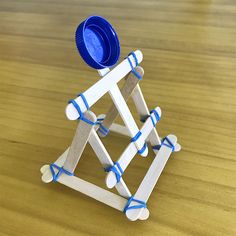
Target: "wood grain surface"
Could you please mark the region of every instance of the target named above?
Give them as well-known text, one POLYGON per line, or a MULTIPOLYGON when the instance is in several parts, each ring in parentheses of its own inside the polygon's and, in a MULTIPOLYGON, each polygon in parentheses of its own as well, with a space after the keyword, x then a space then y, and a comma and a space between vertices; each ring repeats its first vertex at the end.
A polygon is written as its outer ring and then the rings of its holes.
MULTIPOLYGON (((34 0, 0 0, 0 235, 37 235, 41 236, 67 235, 201 235, 205 236, 236 235, 236 57, 236 2, 232 0, 140 0, 132 1, 122 0, 92 1, 34 0), (84 63, 77 52, 74 41, 74 33, 78 24, 88 16, 93 14, 102 15, 110 21, 118 33, 121 45, 121 60, 132 50, 141 49, 145 57, 141 65, 145 71, 144 79, 139 82, 150 110, 159 105, 162 109, 162 118, 157 127, 161 137, 171 133, 176 134, 183 148, 181 152, 172 155, 149 200, 148 205, 151 214, 148 221, 131 222, 121 213, 62 185, 53 183, 43 185, 39 169, 43 164, 52 163, 70 145, 78 122, 66 120, 64 111, 67 101, 88 88, 98 80, 98 74, 84 63)), ((105 188, 105 174, 91 147, 87 146, 76 170, 78 176, 105 188)), ((152 160, 154 155, 150 154, 148 159, 136 157, 123 177, 133 194, 137 189, 152 160)), ((115 161, 130 140, 119 135, 110 134, 103 141, 115 161)), ((97 115, 105 112, 112 102, 107 94, 91 108, 97 115)), ((134 105, 129 101, 130 109, 135 112, 134 105)))

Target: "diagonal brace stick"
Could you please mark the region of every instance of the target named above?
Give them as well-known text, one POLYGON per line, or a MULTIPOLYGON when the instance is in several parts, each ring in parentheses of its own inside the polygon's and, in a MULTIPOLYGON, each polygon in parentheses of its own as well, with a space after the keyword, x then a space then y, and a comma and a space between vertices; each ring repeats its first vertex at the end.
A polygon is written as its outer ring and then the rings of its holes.
MULTIPOLYGON (((126 79, 124 86, 121 89, 121 93, 125 101, 127 101, 130 96, 135 88, 139 81, 139 80, 134 74, 130 72, 127 76, 126 79)), ((109 130, 111 126, 119 114, 117 109, 115 105, 113 104, 112 104, 107 113, 103 122, 102 121, 102 126, 105 127, 106 130, 109 130)), ((142 77, 144 73, 144 72, 143 68, 139 66, 138 65, 135 69, 137 73, 139 73, 142 77)), ((100 129, 98 129, 99 135, 99 136, 103 137, 107 135, 100 129)))

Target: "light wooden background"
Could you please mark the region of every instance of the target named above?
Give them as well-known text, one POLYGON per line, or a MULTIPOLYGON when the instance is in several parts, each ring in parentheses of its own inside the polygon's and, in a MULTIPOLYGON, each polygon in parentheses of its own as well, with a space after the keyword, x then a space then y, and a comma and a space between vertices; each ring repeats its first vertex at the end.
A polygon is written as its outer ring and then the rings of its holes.
MULTIPOLYGON (((236 235, 236 42, 236 2, 232 0, 180 0, 138 0, 78 1, 48 0, 34 1, 0 0, 0 235, 50 235, 193 235, 236 235), (146 74, 140 85, 150 108, 161 106, 163 114, 158 129, 162 136, 173 133, 178 136, 183 149, 171 157, 148 203, 151 214, 149 220, 144 222, 129 222, 123 214, 59 184, 42 184, 39 169, 43 164, 53 162, 67 147, 71 142, 77 122, 67 120, 63 112, 67 101, 88 88, 98 80, 98 74, 83 62, 75 49, 74 32, 78 24, 88 16, 95 14, 101 15, 107 18, 118 32, 121 45, 121 59, 134 49, 141 49, 144 55, 143 65, 146 74)), ((103 187, 105 175, 91 148, 87 147, 76 174, 103 187)), ((152 160, 153 154, 149 159, 136 158, 123 176, 134 193, 152 160)), ((118 135, 111 134, 104 142, 114 159, 118 157, 129 140, 118 135)), ((97 114, 104 113, 112 100, 106 96, 91 109, 97 114)), ((132 111, 134 106, 129 102, 132 111)))

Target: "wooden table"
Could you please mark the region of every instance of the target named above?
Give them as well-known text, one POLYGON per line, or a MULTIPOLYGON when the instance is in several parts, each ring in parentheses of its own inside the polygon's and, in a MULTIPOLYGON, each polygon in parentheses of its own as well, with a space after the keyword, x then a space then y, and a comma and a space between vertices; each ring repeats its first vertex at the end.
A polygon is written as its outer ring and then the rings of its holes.
MULTIPOLYGON (((236 58, 236 3, 232 0, 192 1, 155 0, 117 1, 75 1, 52 0, 50 1, 10 0, 0 2, 0 169, 0 235, 50 235, 179 235, 236 235, 236 58), (148 221, 129 222, 123 214, 59 184, 42 184, 39 170, 42 164, 53 162, 71 142, 77 122, 67 120, 63 112, 67 101, 99 80, 96 71, 90 69, 81 59, 75 47, 74 32, 78 24, 88 16, 94 14, 102 15, 110 21, 118 32, 121 45, 121 59, 131 51, 138 48, 144 53, 143 65, 146 74, 140 85, 150 108, 160 105, 163 113, 158 129, 162 136, 172 133, 176 133, 183 148, 181 152, 174 154, 169 161, 148 203, 151 214, 148 221)), ((76 174, 103 187, 105 175, 91 148, 87 146, 76 174)), ((132 191, 136 189, 152 160, 153 154, 148 159, 136 157, 124 176, 132 191)), ((118 135, 111 134, 103 141, 115 160, 130 140, 118 135)), ((91 109, 98 114, 103 113, 112 101, 106 96, 91 109)), ((134 105, 130 102, 130 108, 134 111, 134 105)))

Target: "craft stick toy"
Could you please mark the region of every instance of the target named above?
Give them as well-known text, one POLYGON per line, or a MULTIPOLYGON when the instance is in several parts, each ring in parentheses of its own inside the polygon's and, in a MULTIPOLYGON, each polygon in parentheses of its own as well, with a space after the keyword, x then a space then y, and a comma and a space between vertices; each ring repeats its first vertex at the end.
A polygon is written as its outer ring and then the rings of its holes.
POLYGON ((147 207, 147 202, 172 152, 180 151, 181 147, 177 142, 177 136, 170 134, 163 138, 160 138, 155 128, 161 117, 161 109, 157 107, 149 111, 143 96, 139 83, 142 79, 144 74, 143 68, 139 66, 143 58, 142 52, 139 50, 132 52, 119 64, 115 66, 118 61, 120 54, 120 47, 118 37, 115 31, 109 22, 100 16, 91 16, 84 21, 78 26, 75 37, 78 50, 84 61, 91 67, 97 70, 101 78, 92 86, 75 98, 69 101, 65 111, 66 115, 69 120, 79 120, 71 146, 52 164, 42 166, 41 170, 43 182, 48 183, 52 181, 61 183, 73 189, 89 196, 114 208, 124 213, 130 221, 141 220, 146 220, 149 216, 149 211, 147 207), (78 163, 87 143, 89 143, 94 151, 105 171, 107 172, 105 182, 106 187, 110 189, 115 187, 119 194, 115 194, 75 176, 74 171, 78 163), (136 192, 132 195, 122 177, 122 175, 136 154, 146 157, 148 154, 148 149, 147 142, 149 142, 156 156, 140 185, 136 192), (112 160, 101 140, 108 135, 109 131, 116 132, 126 136, 130 137, 130 142, 116 162, 112 160), (104 115, 96 116, 90 109, 106 92, 110 94, 113 104, 104 115), (130 96, 133 100, 139 115, 143 126, 139 129, 126 103, 130 96), (118 115, 123 119, 125 126, 113 123, 118 115), (125 81, 124 85, 120 90, 117 83, 125 77, 125 81))

